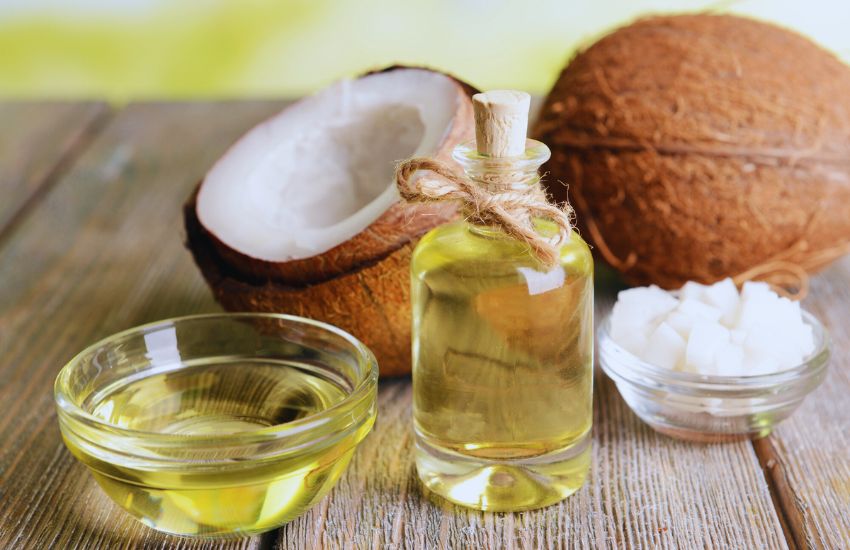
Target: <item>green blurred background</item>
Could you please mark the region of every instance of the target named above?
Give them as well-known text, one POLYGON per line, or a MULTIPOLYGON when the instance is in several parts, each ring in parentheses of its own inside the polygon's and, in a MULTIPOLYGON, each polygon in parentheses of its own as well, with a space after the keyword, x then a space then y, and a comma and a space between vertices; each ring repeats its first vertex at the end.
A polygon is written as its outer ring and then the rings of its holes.
POLYGON ((169 98, 270 97, 301 95, 339 78, 391 63, 425 64, 452 72, 481 88, 514 87, 544 94, 574 50, 620 24, 650 13, 689 10, 741 13, 777 22, 806 34, 845 59, 850 59, 850 2, 784 0, 715 1, 681 0, 512 1, 508 0, 191 0, 0 0, 0 97, 108 98, 119 103, 133 99, 169 98))

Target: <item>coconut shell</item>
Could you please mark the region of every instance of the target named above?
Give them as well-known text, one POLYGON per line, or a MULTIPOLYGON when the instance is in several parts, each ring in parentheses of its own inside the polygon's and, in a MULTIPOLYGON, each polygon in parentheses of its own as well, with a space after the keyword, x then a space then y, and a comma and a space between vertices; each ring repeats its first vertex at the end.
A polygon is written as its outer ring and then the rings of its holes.
MULTIPOLYGON (((288 313, 327 322, 348 331, 366 344, 376 356, 382 377, 409 374, 411 366, 410 336, 411 320, 409 269, 410 256, 419 238, 432 228, 458 218, 457 208, 451 203, 415 204, 397 202, 367 228, 348 241, 316 256, 288 262, 268 262, 247 256, 227 246, 201 224, 196 213, 197 188, 184 207, 184 218, 187 236, 187 245, 217 300, 226 310, 288 313)), ((436 151, 436 158, 456 166, 450 154, 457 143, 473 139, 474 129, 471 96, 478 91, 454 78, 458 89, 458 108, 451 128, 436 151)), ((383 71, 405 68, 396 66, 383 71)))
POLYGON ((184 218, 187 235, 187 245, 216 299, 226 310, 281 313, 286 313, 323 321, 339 327, 356 336, 368 346, 376 356, 382 376, 395 376, 410 373, 410 331, 409 262, 414 242, 408 242, 378 261, 337 277, 312 285, 293 286, 273 280, 250 281, 231 269, 217 254, 218 250, 196 216, 194 194, 184 207, 184 218))
MULTIPOLYGON (((212 233, 208 233, 219 257, 243 277, 252 280, 272 280, 294 285, 313 284, 339 276, 356 269, 363 264, 376 262, 398 248, 423 235, 432 228, 457 218, 458 214, 456 205, 451 202, 441 202, 426 204, 415 204, 398 201, 369 226, 351 239, 315 256, 284 262, 270 262, 249 256, 226 245, 212 233)), ((477 90, 455 78, 450 77, 457 87, 457 107, 451 128, 444 137, 433 157, 462 170, 451 157, 454 145, 474 138, 474 127, 471 97, 477 90)), ((420 67, 409 67, 397 65, 380 70, 370 72, 362 76, 420 67)))
POLYGON ((533 135, 551 147, 549 190, 559 200, 567 200, 567 192, 577 212, 579 226, 601 255, 631 283, 677 288, 689 279, 709 283, 727 277, 768 276, 773 267, 814 271, 850 249, 850 114, 850 69, 834 56, 798 34, 773 25, 735 16, 686 15, 643 19, 606 36, 576 56, 562 72, 542 109, 533 135))

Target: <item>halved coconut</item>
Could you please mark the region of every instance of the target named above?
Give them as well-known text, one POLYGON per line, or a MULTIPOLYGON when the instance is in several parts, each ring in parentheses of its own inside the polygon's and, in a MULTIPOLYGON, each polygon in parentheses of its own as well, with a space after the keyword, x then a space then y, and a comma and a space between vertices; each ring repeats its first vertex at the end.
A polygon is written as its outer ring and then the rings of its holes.
POLYGON ((384 374, 408 373, 410 361, 408 271, 409 256, 416 240, 428 230, 457 216, 452 204, 417 205, 400 202, 393 180, 394 162, 413 156, 432 156, 450 163, 453 146, 475 135, 470 97, 476 90, 442 73, 423 69, 396 67, 338 83, 291 105, 247 133, 212 167, 185 210, 189 246, 218 300, 229 310, 275 311, 298 314, 330 322, 355 334, 374 350, 384 374))

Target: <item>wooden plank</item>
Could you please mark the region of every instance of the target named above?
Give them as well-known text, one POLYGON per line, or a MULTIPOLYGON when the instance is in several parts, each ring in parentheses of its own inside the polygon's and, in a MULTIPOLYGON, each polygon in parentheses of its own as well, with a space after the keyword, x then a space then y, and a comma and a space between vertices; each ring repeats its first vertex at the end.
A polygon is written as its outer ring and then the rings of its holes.
POLYGON ((261 538, 225 544, 168 537, 140 525, 108 500, 82 466, 65 449, 60 439, 52 397, 52 381, 62 365, 87 344, 116 331, 142 323, 171 316, 216 309, 212 299, 183 244, 181 206, 191 189, 212 163, 242 132, 281 106, 272 104, 222 104, 133 105, 117 115, 39 205, 22 222, 13 236, 0 251, 0 465, 0 548, 150 548, 259 547, 261 538))
POLYGON ((847 326, 850 309, 850 257, 847 257, 813 279, 810 296, 802 304, 827 326, 832 339, 832 357, 825 382, 801 406, 795 414, 777 428, 772 436, 756 443, 756 448, 769 474, 774 481, 776 497, 785 513, 796 544, 801 548, 850 548, 850 398, 850 331, 847 326))
POLYGON ((0 236, 4 229, 28 203, 60 173, 63 160, 72 158, 75 151, 87 142, 107 116, 108 108, 103 103, 10 102, 0 104, 0 198, 0 236))
MULTIPOLYGON (((44 201, 22 223, 11 240, 0 249, 0 497, 0 547, 192 547, 212 544, 162 536, 135 523, 109 501, 61 445, 51 399, 51 381, 64 361, 89 342, 120 329, 167 316, 214 309, 211 298, 179 240, 180 204, 194 183, 238 133, 275 109, 270 104, 140 105, 121 112, 44 201)), ((785 548, 781 530, 756 458, 748 444, 706 446, 680 443, 653 433, 628 411, 610 381, 598 375, 595 404, 594 463, 590 482, 578 493, 558 506, 522 514, 481 514, 431 503, 422 495, 412 471, 409 382, 402 380, 381 383, 380 419, 338 487, 318 506, 280 531, 277 543, 283 548, 360 547, 677 547, 785 548)), ((600 289, 600 311, 610 304, 611 290, 600 289)), ((270 538, 242 541, 244 547, 264 546, 270 538)))
MULTIPOLYGON (((382 382, 376 428, 359 449, 350 469, 330 496, 305 515, 281 529, 279 543, 282 548, 409 548, 705 548, 778 549, 788 547, 763 474, 749 442, 709 445, 680 442, 655 433, 630 412, 611 381, 597 371, 594 407, 593 458, 591 477, 583 489, 560 504, 541 510, 515 514, 487 514, 431 502, 424 496, 415 476, 412 454, 411 394, 409 381, 382 382)), ((603 283, 598 289, 597 319, 609 309, 614 291, 603 283)))

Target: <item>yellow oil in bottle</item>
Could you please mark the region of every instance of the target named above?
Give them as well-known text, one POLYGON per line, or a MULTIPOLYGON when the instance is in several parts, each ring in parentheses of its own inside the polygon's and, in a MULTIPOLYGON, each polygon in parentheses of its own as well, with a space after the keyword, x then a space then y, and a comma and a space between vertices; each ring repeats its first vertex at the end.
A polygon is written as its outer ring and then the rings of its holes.
MULTIPOLYGON (((148 457, 136 447, 123 459, 104 460, 93 446, 81 444, 76 437, 64 437, 71 451, 91 469, 98 482, 111 497, 139 519, 157 529, 175 533, 206 536, 237 536, 264 531, 290 520, 309 508, 341 475, 363 433, 371 428, 371 420, 355 433, 313 449, 255 460, 241 459, 222 461, 229 451, 224 438, 219 446, 214 438, 278 426, 322 411, 342 401, 347 393, 340 383, 308 365, 237 360, 185 366, 136 379, 122 380, 91 397, 85 408, 93 415, 115 426, 160 435, 169 434, 176 436, 172 450, 160 447, 148 457), (187 463, 180 442, 180 436, 210 436, 210 445, 206 451, 192 450, 192 462, 187 463)), ((111 440, 107 431, 99 434, 96 445, 118 452, 126 440, 111 440)), ((256 442, 256 453, 263 454, 265 442, 256 442)))
POLYGON ((414 419, 417 444, 416 458, 419 477, 430 490, 455 503, 485 510, 501 511, 531 509, 557 502, 580 488, 589 470, 593 363, 593 264, 588 247, 574 231, 560 252, 560 266, 544 270, 526 246, 496 230, 460 222, 435 229, 420 241, 412 262, 414 419))
POLYGON ((584 482, 590 467, 591 447, 593 355, 593 263, 589 248, 573 229, 566 213, 549 205, 540 190, 539 168, 551 155, 546 145, 526 138, 530 96, 522 91, 499 90, 473 95, 476 141, 456 145, 452 158, 464 168, 466 179, 451 174, 451 168, 415 160, 397 172, 401 196, 434 201, 447 196, 460 201, 468 220, 438 227, 422 238, 413 253, 411 269, 413 386, 413 409, 417 474, 429 490, 457 504, 489 511, 519 511, 551 505, 576 491, 584 482), (413 165, 440 175, 443 183, 417 183, 407 177, 413 165))

